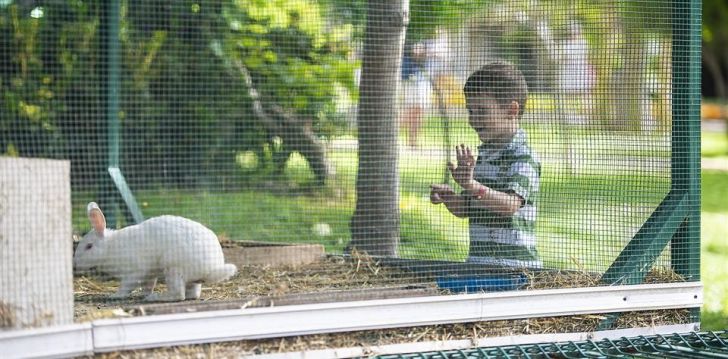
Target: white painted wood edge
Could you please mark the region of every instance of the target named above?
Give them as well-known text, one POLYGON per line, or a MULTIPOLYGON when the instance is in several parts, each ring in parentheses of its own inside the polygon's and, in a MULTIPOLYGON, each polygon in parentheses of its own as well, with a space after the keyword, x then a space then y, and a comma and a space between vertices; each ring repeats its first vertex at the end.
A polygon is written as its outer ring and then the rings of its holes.
POLYGON ((543 290, 406 298, 284 306, 280 307, 256 308, 98 320, 93 322, 94 347, 97 352, 238 340, 258 339, 302 335, 454 323, 635 311, 687 308, 699 308, 703 302, 702 285, 698 282, 626 286, 543 290))
POLYGON ((94 353, 92 330, 92 323, 77 324, 2 332, 0 332, 0 358, 64 358, 89 355, 94 353))

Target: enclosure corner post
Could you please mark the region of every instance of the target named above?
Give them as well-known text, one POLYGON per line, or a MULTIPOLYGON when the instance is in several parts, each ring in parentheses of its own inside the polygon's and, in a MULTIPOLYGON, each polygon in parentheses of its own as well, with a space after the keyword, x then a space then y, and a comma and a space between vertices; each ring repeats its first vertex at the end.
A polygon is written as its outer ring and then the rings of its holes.
POLYGON ((700 123, 701 39, 701 0, 672 0, 673 22, 673 46, 672 51, 673 85, 672 170, 672 191, 683 191, 686 195, 685 201, 686 215, 672 239, 671 248, 672 269, 688 280, 699 280, 700 274, 700 123))
POLYGON ((118 190, 125 205, 121 209, 126 215, 127 219, 138 223, 145 220, 130 189, 120 169, 120 120, 119 116, 121 89, 121 51, 120 34, 121 12, 121 0, 109 0, 104 3, 103 18, 105 22, 100 29, 104 35, 100 39, 105 43, 106 70, 102 77, 105 81, 106 95, 106 113, 108 160, 107 173, 104 174, 104 183, 108 183, 109 176, 111 181, 108 186, 104 185, 102 203, 112 209, 108 212, 107 221, 113 226, 116 221, 113 209, 118 205, 116 191, 118 190))
MULTIPOLYGON (((673 82, 672 177, 673 190, 679 189, 686 192, 687 214, 674 236, 671 245, 671 261, 674 271, 687 280, 696 281, 700 279, 700 158, 701 121, 700 116, 701 88, 701 37, 702 33, 701 0, 672 0, 673 25, 673 42, 672 54, 673 82)), ((696 322, 700 320, 700 309, 696 308, 691 311, 691 319, 696 322)))

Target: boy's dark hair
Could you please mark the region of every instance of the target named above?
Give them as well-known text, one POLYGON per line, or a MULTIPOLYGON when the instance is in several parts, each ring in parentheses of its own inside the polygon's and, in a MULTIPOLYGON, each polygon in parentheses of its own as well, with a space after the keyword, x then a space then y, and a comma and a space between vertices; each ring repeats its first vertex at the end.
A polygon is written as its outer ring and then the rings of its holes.
POLYGON ((510 63, 502 60, 495 60, 487 63, 468 77, 463 90, 466 97, 468 97, 480 94, 485 94, 494 98, 502 105, 509 105, 512 101, 516 101, 519 105, 519 117, 523 114, 528 96, 528 87, 524 77, 520 70, 510 63))

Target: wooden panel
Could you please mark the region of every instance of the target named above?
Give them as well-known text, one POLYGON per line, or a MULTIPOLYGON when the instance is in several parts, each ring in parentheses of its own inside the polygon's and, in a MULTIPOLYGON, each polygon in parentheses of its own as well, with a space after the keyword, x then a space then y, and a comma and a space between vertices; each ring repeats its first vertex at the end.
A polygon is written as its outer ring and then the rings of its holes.
POLYGON ((284 266, 298 266, 312 263, 318 261, 326 254, 323 245, 317 244, 293 244, 245 241, 241 242, 228 243, 224 246, 223 251, 225 255, 226 262, 234 264, 239 267, 251 265, 284 266))

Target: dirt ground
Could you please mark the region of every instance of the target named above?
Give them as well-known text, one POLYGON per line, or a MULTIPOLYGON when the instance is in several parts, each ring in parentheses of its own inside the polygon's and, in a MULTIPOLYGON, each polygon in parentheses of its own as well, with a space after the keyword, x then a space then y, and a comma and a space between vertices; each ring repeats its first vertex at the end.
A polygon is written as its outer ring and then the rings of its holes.
MULTIPOLYGON (((275 297, 305 294, 314 302, 319 301, 331 291, 360 290, 370 288, 389 288, 407 285, 409 276, 394 269, 381 266, 368 259, 348 260, 341 257, 326 257, 320 261, 297 267, 284 267, 248 266, 240 267, 237 274, 229 280, 220 283, 204 284, 200 300, 184 301, 191 305, 224 301, 244 303, 264 297, 275 297), (318 299, 316 293, 322 293, 318 299)), ((111 300, 107 297, 116 291, 120 282, 113 280, 106 280, 102 277, 76 276, 74 280, 75 306, 75 321, 80 322, 109 317, 137 315, 132 309, 144 304, 142 295, 138 289, 129 299, 111 300)), ((159 284, 155 290, 166 290, 164 284, 159 284)), ((435 291, 433 282, 429 285, 435 291)))

